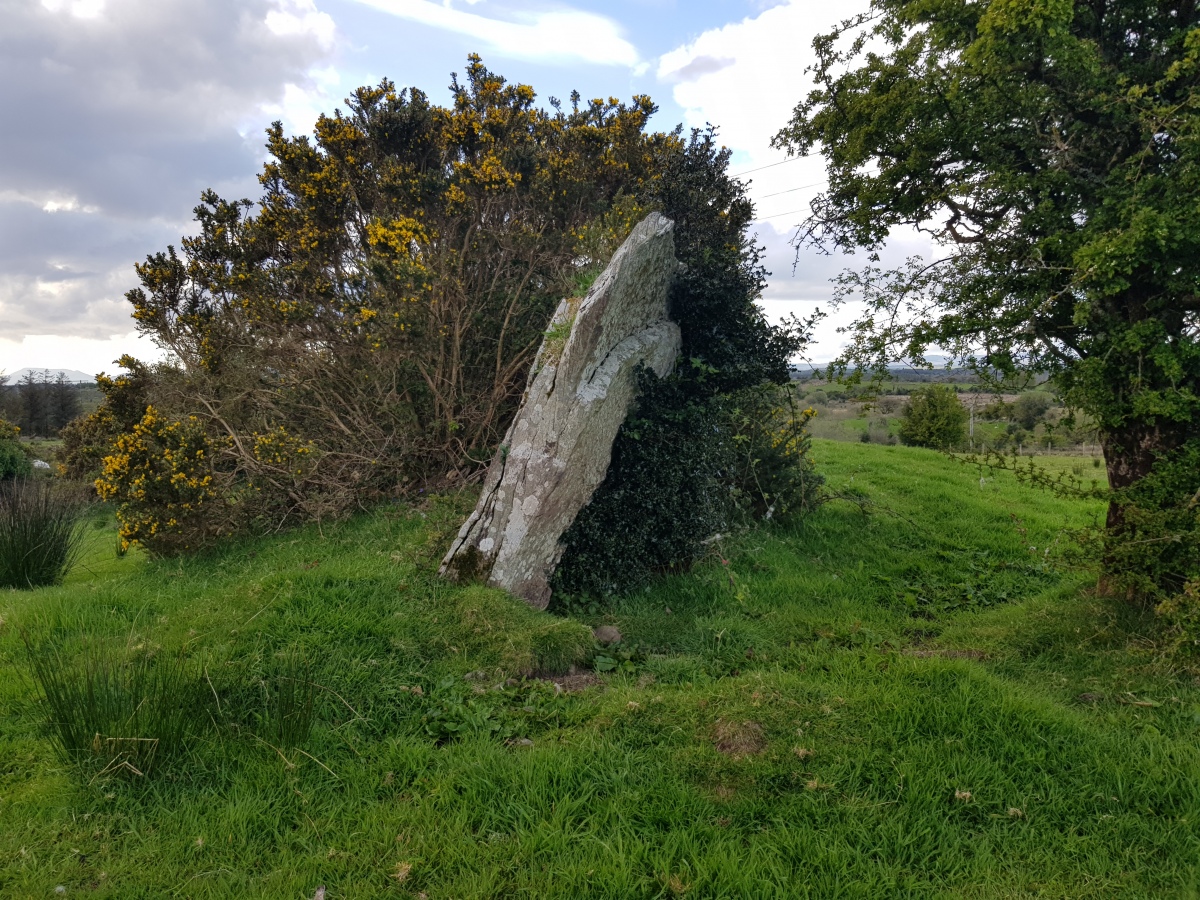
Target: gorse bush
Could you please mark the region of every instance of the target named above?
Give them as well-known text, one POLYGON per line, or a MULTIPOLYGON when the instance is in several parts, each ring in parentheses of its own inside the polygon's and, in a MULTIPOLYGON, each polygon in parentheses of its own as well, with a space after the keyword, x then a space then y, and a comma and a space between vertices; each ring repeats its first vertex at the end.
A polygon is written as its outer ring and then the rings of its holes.
POLYGON ((183 421, 166 421, 154 407, 149 407, 140 421, 128 432, 117 436, 96 485, 100 498, 122 501, 121 539, 125 547, 135 540, 162 553, 200 546, 205 540, 232 531, 234 508, 220 502, 219 485, 210 464, 214 451, 214 442, 195 416, 183 421))
POLYGON ((102 373, 97 376, 97 386, 103 398, 101 405, 91 414, 79 417, 66 425, 60 432, 62 444, 60 473, 65 477, 80 482, 92 483, 102 474, 105 458, 112 453, 114 443, 118 437, 132 431, 143 419, 150 404, 149 393, 155 379, 155 370, 124 354, 117 362, 126 372, 112 378, 102 373))
POLYGON ((40 479, 19 478, 0 482, 0 587, 31 588, 59 583, 77 558, 82 542, 82 520, 86 507, 78 491, 71 487, 40 479))
MULTIPOLYGON (((530 365, 545 334, 559 299, 581 294, 636 223, 654 209, 674 220, 677 255, 687 267, 671 290, 670 312, 681 328, 684 363, 665 389, 644 396, 639 415, 660 431, 655 466, 679 473, 713 470, 714 476, 689 475, 687 494, 703 509, 725 509, 732 491, 783 496, 759 461, 739 483, 728 395, 767 382, 786 383, 789 358, 804 344, 800 323, 771 327, 755 303, 765 283, 760 250, 747 231, 754 212, 743 185, 728 175, 729 152, 718 145, 714 131, 649 133, 650 98, 538 106, 531 87, 508 84, 472 56, 463 81, 453 80, 451 105, 439 108, 417 89, 398 90, 389 81, 355 91, 346 110, 318 118, 313 138, 285 136, 280 125, 271 126, 260 202, 227 201, 207 191, 195 213, 200 232, 137 266, 141 287, 127 294, 140 329, 169 351, 171 361, 151 368, 126 359, 129 375, 101 381, 106 404, 67 433, 69 472, 95 472, 100 495, 117 503, 123 538, 163 555, 196 548, 222 535, 341 515, 371 499, 398 495, 475 470, 494 452, 519 402, 530 365), (717 433, 699 424, 715 414, 724 423, 717 433)), ((699 544, 659 507, 650 511, 648 540, 675 562, 695 553, 699 544)), ((622 451, 624 479, 650 477, 632 444, 622 451)), ((782 507, 766 498, 758 512, 782 507)))
POLYGON ((815 508, 822 479, 815 471, 809 453, 811 443, 806 424, 817 414, 811 407, 801 409, 792 387, 768 382, 731 394, 727 426, 734 449, 730 479, 738 506, 754 518, 786 521, 798 519, 815 508))
POLYGON ((30 475, 32 471, 31 461, 21 448, 18 441, 19 429, 0 418, 0 482, 30 475))
POLYGON ((258 202, 225 200, 209 190, 195 211, 198 233, 137 266, 141 286, 127 295, 140 330, 170 352, 170 362, 151 368, 134 362, 128 377, 101 382, 106 404, 68 434, 68 470, 81 473, 104 468, 101 491, 119 504, 126 537, 164 555, 204 544, 220 533, 339 515, 373 497, 393 495, 481 463, 499 441, 520 399, 526 375, 558 299, 572 292, 578 276, 610 254, 651 201, 645 191, 682 143, 678 136, 645 131, 655 106, 644 96, 625 103, 597 101, 538 108, 531 87, 508 84, 472 56, 463 80, 454 79, 449 106, 436 106, 418 89, 399 90, 389 81, 355 91, 346 110, 319 117, 311 138, 286 136, 278 123, 268 131, 269 160, 260 177, 265 192, 258 202), (139 483, 147 452, 166 453, 171 428, 202 432, 209 446, 179 478, 207 483, 206 494, 177 503, 171 496, 173 463, 155 464, 155 477, 139 483), (156 430, 135 447, 121 438, 151 409, 156 430))

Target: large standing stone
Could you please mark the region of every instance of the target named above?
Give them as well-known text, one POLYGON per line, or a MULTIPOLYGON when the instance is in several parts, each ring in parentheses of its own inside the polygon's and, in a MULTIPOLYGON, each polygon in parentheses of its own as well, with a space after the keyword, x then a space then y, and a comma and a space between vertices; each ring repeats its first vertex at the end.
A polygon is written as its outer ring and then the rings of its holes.
POLYGON ((680 265, 674 257, 673 222, 654 212, 637 225, 585 297, 561 301, 533 365, 521 407, 487 473, 481 497, 444 559, 440 573, 460 580, 479 576, 543 609, 550 599, 550 579, 561 555, 560 538, 603 480, 611 458, 612 444, 635 396, 635 369, 641 363, 663 376, 671 370, 680 348, 680 331, 667 315, 668 288, 680 265))

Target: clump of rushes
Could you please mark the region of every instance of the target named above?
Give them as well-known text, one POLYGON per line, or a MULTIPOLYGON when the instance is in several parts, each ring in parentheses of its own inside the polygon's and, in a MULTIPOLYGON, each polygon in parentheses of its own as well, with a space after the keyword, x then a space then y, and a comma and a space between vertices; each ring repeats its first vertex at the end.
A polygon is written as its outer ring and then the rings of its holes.
POLYGON ((261 682, 264 695, 264 708, 260 730, 270 738, 276 747, 287 750, 298 747, 307 741, 314 721, 316 684, 311 680, 309 662, 302 652, 293 648, 281 655, 273 672, 261 682))
POLYGON ((77 653, 69 655, 51 641, 37 641, 23 633, 29 664, 41 696, 51 742, 64 761, 97 767, 100 774, 146 775, 163 759, 183 749, 190 736, 200 731, 211 719, 208 707, 211 696, 183 653, 172 655, 139 648, 115 647, 96 639, 86 639, 77 653))
POLYGON ((23 478, 0 482, 0 587, 17 588, 35 588, 59 583, 76 560, 82 541, 82 518, 86 506, 80 493, 53 482, 23 478))

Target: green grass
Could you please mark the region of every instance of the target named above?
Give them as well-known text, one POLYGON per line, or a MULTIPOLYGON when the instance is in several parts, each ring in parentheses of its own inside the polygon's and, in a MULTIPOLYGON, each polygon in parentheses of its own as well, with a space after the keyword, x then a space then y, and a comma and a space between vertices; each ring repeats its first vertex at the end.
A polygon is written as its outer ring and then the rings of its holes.
POLYGON ((1008 473, 985 475, 921 449, 817 441, 814 453, 833 491, 868 501, 829 503, 797 530, 757 530, 714 546, 711 559, 634 597, 569 617, 535 612, 493 590, 442 584, 434 576, 438 555, 471 498, 439 499, 420 509, 386 507, 342 525, 280 535, 188 561, 116 560, 108 524, 92 529, 89 556, 62 587, 0 596, 0 897, 84 896, 92 897, 310 898, 323 883, 330 897, 828 897, 1117 898, 1194 896, 1200 880, 1200 688, 1160 662, 1139 616, 1087 592, 1094 578, 1050 564, 1065 527, 1088 523, 1101 509, 1020 488, 1008 473), (87 635, 188 654, 211 680, 213 724, 148 778, 101 776, 59 760, 43 730, 20 630, 56 638, 66 654, 87 635), (263 739, 261 687, 281 661, 302 659, 316 690, 311 734, 293 750, 263 739), (528 675, 567 667, 592 653, 583 625, 617 624, 626 641, 608 657, 622 664, 582 692, 564 693, 528 675))

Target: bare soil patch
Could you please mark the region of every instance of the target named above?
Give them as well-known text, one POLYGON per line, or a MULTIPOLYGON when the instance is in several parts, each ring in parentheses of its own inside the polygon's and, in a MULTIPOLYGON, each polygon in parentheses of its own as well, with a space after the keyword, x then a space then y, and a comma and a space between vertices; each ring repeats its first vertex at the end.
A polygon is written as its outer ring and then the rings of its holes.
POLYGON ((987 654, 983 651, 975 649, 965 648, 906 648, 901 651, 903 655, 919 658, 936 658, 983 660, 987 658, 987 654))
POLYGON ((563 693, 578 693, 603 683, 594 673, 585 672, 572 674, 540 676, 537 680, 547 681, 553 684, 563 693))

